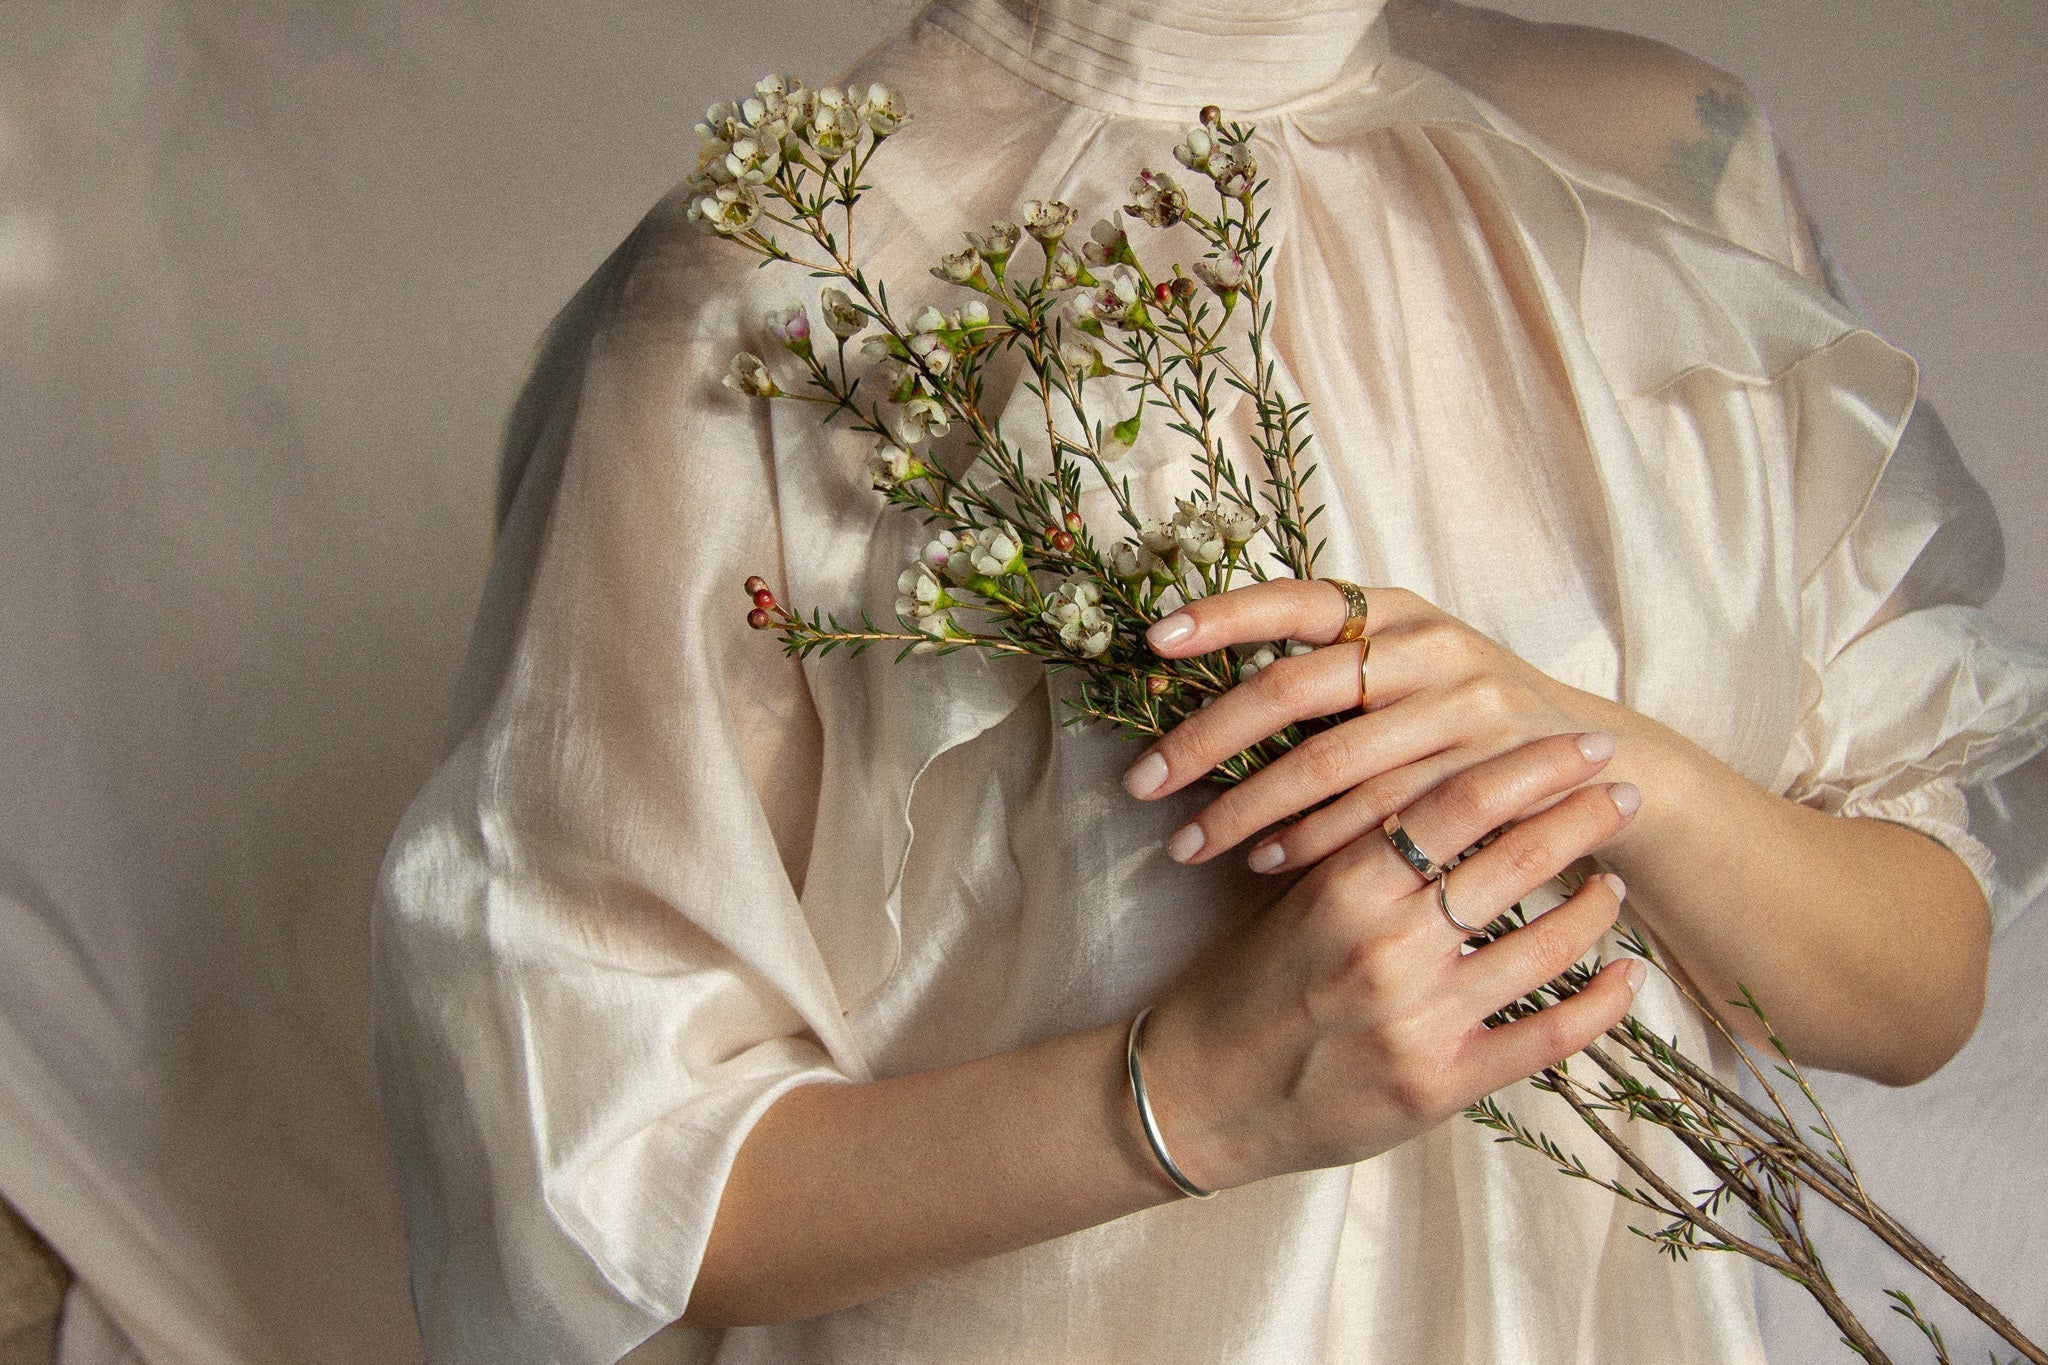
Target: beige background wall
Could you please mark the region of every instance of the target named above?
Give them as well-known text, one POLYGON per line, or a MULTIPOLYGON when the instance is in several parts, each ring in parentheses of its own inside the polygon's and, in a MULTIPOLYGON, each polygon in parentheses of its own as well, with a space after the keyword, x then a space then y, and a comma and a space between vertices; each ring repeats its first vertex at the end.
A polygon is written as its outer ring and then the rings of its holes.
MULTIPOLYGON (((0 1190, 52 1236, 154 1360, 405 1360, 411 1347, 389 1174, 375 1128, 366 1028, 365 907, 383 839, 430 767, 441 712, 485 565, 494 433, 544 321, 679 172, 701 107, 773 68, 819 76, 842 67, 901 6, 622 0, 576 7, 534 0, 9 0, 0 30, 0 1083, 0 1190), (141 1209, 165 1255, 127 1235, 141 1209)), ((2005 517, 2013 570, 1999 608, 2021 630, 2048 638, 2048 486, 2035 457, 2043 400, 2048 9, 2035 0, 1526 4, 1523 12, 1631 26, 1676 40, 1746 76, 1766 99, 1845 264, 1892 335, 1925 362, 1929 389, 2005 517)), ((2005 941, 1991 1023, 1958 1069, 1905 1098, 1842 1085, 1843 1109, 1929 1230, 2048 1331, 2039 1152, 2048 1149, 2048 1035, 2032 1006, 2048 945, 2039 914, 2005 941), (1972 1166, 1954 1152, 1957 1114, 2000 1135, 1972 1166)), ((1783 1360, 1830 1359, 1835 1348, 1787 1309, 1783 1360)))

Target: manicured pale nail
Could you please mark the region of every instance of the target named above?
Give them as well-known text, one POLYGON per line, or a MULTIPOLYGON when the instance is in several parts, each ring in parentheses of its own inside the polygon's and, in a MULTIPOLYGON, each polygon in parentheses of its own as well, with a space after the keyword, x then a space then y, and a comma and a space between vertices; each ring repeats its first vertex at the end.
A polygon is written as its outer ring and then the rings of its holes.
POLYGON ((1604 732, 1592 732, 1580 735, 1577 746, 1587 762, 1602 763, 1612 758, 1615 751, 1615 739, 1611 734, 1604 732))
POLYGON ((1639 789, 1630 782, 1613 783, 1609 788, 1611 799, 1624 817, 1632 816, 1638 809, 1641 803, 1641 795, 1639 789))
POLYGON ((1152 625, 1147 632, 1147 638, 1150 645, 1156 649, 1168 647, 1190 636, 1196 628, 1196 622, 1186 613, 1177 611, 1152 625))
POLYGON ((1198 823, 1190 823, 1177 831, 1170 837, 1165 846, 1168 856, 1178 863, 1186 863, 1201 851, 1205 841, 1205 834, 1198 823))
POLYGON ((1259 845, 1249 855, 1247 861, 1251 870, 1260 873, 1270 872, 1281 866, 1286 860, 1286 851, 1278 842, 1270 842, 1259 845))
POLYGON ((1168 764, 1162 755, 1156 752, 1147 755, 1132 766, 1125 774, 1123 780, 1126 789, 1133 797, 1142 799, 1152 794, 1164 783, 1168 775, 1168 764))
POLYGON ((1602 877, 1618 900, 1626 900, 1627 888, 1622 878, 1612 873, 1602 873, 1602 877))
POLYGON ((1644 961, 1638 958, 1627 962, 1623 969, 1624 976, 1632 994, 1639 992, 1647 977, 1648 967, 1644 961))

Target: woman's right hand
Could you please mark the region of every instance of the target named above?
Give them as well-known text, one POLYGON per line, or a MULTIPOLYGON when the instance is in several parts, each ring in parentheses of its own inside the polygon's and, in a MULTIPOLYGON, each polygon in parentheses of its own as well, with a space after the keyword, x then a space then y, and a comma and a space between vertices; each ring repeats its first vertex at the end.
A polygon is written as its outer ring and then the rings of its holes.
MULTIPOLYGON (((1464 952, 1465 935, 1438 910, 1437 893, 1376 830, 1324 859, 1271 908, 1246 921, 1190 967, 1157 1003, 1142 1045, 1147 1087, 1168 1148, 1190 1180, 1221 1189, 1278 1174, 1355 1162, 1393 1148, 1490 1093, 1583 1049, 1627 1012, 1647 968, 1634 958, 1609 964, 1580 994, 1501 1028, 1485 1028, 1485 1018, 1581 959, 1616 919, 1625 889, 1611 874, 1591 878, 1564 903, 1476 951, 1464 952)), ((1448 779, 1403 811, 1401 824, 1423 851, 1442 860, 1560 792, 1572 794, 1517 824, 1452 871, 1446 889, 1452 910, 1467 924, 1487 923, 1623 829, 1641 798, 1628 783, 1581 787, 1605 764, 1582 751, 1584 736, 1556 735, 1529 743, 1448 779)))

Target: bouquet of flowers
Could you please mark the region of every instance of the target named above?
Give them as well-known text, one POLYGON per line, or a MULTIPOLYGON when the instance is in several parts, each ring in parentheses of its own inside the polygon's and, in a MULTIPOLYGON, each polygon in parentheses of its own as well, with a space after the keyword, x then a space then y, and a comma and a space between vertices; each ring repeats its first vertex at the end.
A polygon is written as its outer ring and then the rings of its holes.
MULTIPOLYGON (((688 215, 703 230, 824 281, 816 306, 828 344, 801 299, 769 314, 764 326, 789 358, 776 368, 754 352, 735 355, 724 385, 751 398, 819 404, 821 417, 874 438, 868 471, 880 496, 919 515, 932 537, 901 573, 893 625, 790 608, 761 577, 748 578, 749 622, 798 655, 893 644, 903 656, 982 648, 1075 674, 1074 719, 1105 721, 1131 735, 1156 736, 1297 644, 1284 641, 1176 660, 1159 659, 1144 643, 1144 629, 1185 601, 1277 575, 1311 578, 1318 549, 1308 406, 1282 393, 1267 345, 1273 314, 1253 130, 1205 107, 1172 154, 1216 202, 1206 213, 1171 172, 1139 170, 1120 218, 1100 218, 1076 247, 1074 206, 1031 199, 930 268, 958 302, 901 314, 854 256, 854 214, 872 157, 911 114, 885 86, 814 89, 771 75, 740 102, 713 105, 701 124, 688 215), (1168 519, 1142 516, 1118 467, 1149 419, 1184 439, 1194 467, 1194 490, 1168 519), (1041 408, 1046 453, 1036 458, 983 407, 988 364, 1006 353, 1023 357, 1025 387, 1041 408), (1189 261, 1148 266, 1128 235, 1134 224, 1190 232, 1200 252, 1189 261), (1254 404, 1249 471, 1240 468, 1219 431, 1219 384, 1254 404), (1105 493, 1118 521, 1105 530, 1080 513, 1084 485, 1105 493), (1103 389, 1126 395, 1114 421, 1098 417, 1103 389)), ((1697 998, 1769 1098, 1761 1105, 1631 1017, 1582 1054, 1597 1076, 1551 1067, 1535 1083, 1568 1103, 1635 1179, 1609 1179, 1489 1097, 1467 1112, 1476 1121, 1667 1221, 1641 1234, 1671 1256, 1718 1249, 1750 1256, 1804 1285, 1867 1361, 1889 1359, 1832 1285, 1803 1223, 1803 1201, 1818 1197, 1854 1217, 2023 1354, 2048 1365, 2045 1354, 1869 1197, 1818 1100, 1773 1033, 1777 1070, 1819 1117, 1817 1127, 1797 1121, 1765 1070, 1697 998), (1711 1177, 1707 1188, 1686 1194, 1648 1162, 1626 1136, 1630 1120, 1673 1133, 1711 1177)), ((1287 729, 1217 766, 1213 781, 1238 782, 1338 716, 1287 729)), ((1588 984, 1590 970, 1575 967, 1497 1016, 1497 1023, 1544 1008, 1588 984)), ((1940 1332, 1903 1293, 1893 1306, 1922 1330, 1942 1363, 1950 1359, 1940 1332)), ((1492 925, 1482 939, 1523 924, 1519 908, 1492 925)), ((1626 946, 1654 962, 1651 945, 1632 934, 1626 946)), ((1734 1005, 1764 1016, 1748 993, 1734 1005)))

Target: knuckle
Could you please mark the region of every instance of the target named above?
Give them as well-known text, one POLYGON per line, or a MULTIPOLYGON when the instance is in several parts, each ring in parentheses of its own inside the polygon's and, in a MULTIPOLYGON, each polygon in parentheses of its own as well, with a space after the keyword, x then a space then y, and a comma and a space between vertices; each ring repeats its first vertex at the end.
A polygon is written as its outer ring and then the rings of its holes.
POLYGON ((1446 781, 1438 790, 1442 812, 1449 823, 1458 828, 1484 828, 1496 823, 1492 818, 1493 803, 1491 791, 1486 783, 1468 771, 1446 781))
POLYGON ((1516 709, 1517 700, 1516 689, 1498 674, 1490 673, 1479 673, 1466 681, 1459 689, 1459 698, 1462 706, 1485 716, 1496 718, 1512 714, 1516 709))
POLYGON ((1458 1107, 1440 1058, 1421 1053, 1398 1053, 1386 1080, 1386 1094, 1389 1102, 1413 1123, 1430 1123, 1458 1107))
POLYGON ((1296 748, 1296 762, 1303 774, 1320 790, 1327 790, 1345 785, 1351 772, 1351 744, 1340 728, 1315 735, 1296 748))
POLYGON ((1311 699, 1314 688, 1305 665, 1311 656, 1281 658, 1255 674, 1251 684, 1257 696, 1275 713, 1290 720, 1312 713, 1311 699))
POLYGON ((1533 837, 1524 837, 1513 841, 1505 853, 1509 868, 1519 877, 1539 881, 1546 879, 1563 866, 1547 842, 1533 837))
POLYGON ((1576 962, 1582 952, 1575 934, 1553 914, 1545 914, 1534 919, 1518 932, 1527 936, 1529 952, 1537 968, 1548 976, 1554 977, 1576 962))
POLYGON ((1346 955, 1342 976, 1348 988, 1368 998, 1376 998, 1384 995, 1403 978, 1405 970, 1392 943, 1384 939, 1372 938, 1355 943, 1346 955))

